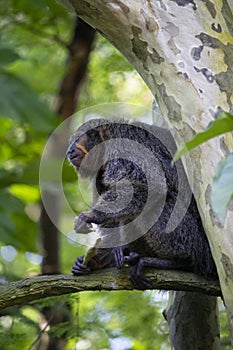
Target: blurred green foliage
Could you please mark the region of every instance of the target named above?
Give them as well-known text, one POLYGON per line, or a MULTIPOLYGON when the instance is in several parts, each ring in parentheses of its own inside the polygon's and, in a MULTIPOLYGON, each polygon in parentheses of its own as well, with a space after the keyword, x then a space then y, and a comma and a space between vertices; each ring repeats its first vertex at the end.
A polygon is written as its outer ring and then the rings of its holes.
MULTIPOLYGON (((0 165, 0 283, 26 277, 39 272, 41 259, 38 235, 38 223, 40 211, 40 193, 38 183, 40 158, 48 136, 56 127, 60 121, 53 111, 53 107, 57 92, 66 68, 67 48, 72 33, 75 17, 54 0, 7 0, 0 0, 0 140, 1 144, 0 165)), ((166 297, 156 292, 92 292, 80 294, 80 309, 77 309, 77 295, 61 297, 64 302, 68 300, 73 309, 74 319, 73 325, 61 324, 54 328, 44 330, 58 337, 66 330, 69 334, 69 340, 66 349, 109 349, 126 350, 169 349, 167 325, 161 315, 166 297)), ((79 110, 95 104, 121 101, 151 106, 151 95, 142 80, 120 53, 103 38, 98 35, 89 63, 88 75, 82 90, 78 106, 79 110)), ((31 305, 2 311, 0 315, 0 350, 29 349, 41 331, 40 316, 39 309, 47 304, 57 306, 59 298, 52 298, 31 305)), ((75 171, 65 162, 63 172, 63 182, 65 194, 71 206, 78 212, 85 210, 87 205, 77 187, 75 171)), ((85 247, 76 245, 65 235, 61 235, 61 248, 60 253, 64 273, 69 273, 72 264, 76 257, 84 253, 85 247)), ((72 229, 74 217, 64 211, 61 221, 62 231, 67 233, 72 229)))

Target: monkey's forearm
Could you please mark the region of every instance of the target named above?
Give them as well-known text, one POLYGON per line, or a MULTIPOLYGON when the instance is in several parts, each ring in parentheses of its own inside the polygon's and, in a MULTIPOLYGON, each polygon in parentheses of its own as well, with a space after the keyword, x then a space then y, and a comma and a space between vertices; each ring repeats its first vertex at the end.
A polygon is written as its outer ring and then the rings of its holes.
POLYGON ((91 211, 87 213, 80 214, 79 218, 87 223, 103 224, 112 223, 114 222, 117 223, 127 220, 131 220, 139 214, 143 208, 147 198, 147 193, 144 186, 139 186, 132 191, 132 189, 130 186, 127 186, 116 189, 112 189, 106 192, 100 196, 98 200, 94 205, 91 211))

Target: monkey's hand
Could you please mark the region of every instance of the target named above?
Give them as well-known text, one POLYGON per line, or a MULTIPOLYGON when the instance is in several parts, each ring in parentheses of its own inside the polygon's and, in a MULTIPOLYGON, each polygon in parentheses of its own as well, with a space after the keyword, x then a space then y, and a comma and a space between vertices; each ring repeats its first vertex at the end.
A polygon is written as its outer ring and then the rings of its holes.
POLYGON ((116 267, 116 265, 119 269, 123 263, 123 253, 120 252, 121 247, 113 248, 115 249, 105 248, 101 248, 91 247, 85 256, 79 256, 75 262, 72 268, 72 273, 75 275, 87 274, 92 272, 92 271, 108 267, 116 267), (117 254, 118 258, 115 258, 117 254), (121 258, 118 257, 120 256, 121 258))
POLYGON ((88 233, 92 231, 92 227, 91 223, 93 222, 92 219, 92 213, 86 212, 88 213, 82 213, 78 216, 75 219, 74 224, 74 228, 75 232, 80 233, 84 233, 84 234, 88 233))
POLYGON ((79 256, 75 262, 72 268, 72 272, 74 275, 78 275, 89 274, 91 271, 91 269, 86 266, 88 265, 83 264, 83 260, 84 258, 83 256, 79 256))
POLYGON ((88 212, 81 213, 80 215, 76 217, 75 222, 75 230, 76 232, 87 233, 92 231, 92 223, 97 224, 101 224, 105 222, 105 216, 97 210, 93 209, 92 211, 88 212), (85 232, 82 231, 86 230, 85 231, 85 232))
POLYGON ((121 221, 130 221, 134 219, 142 210, 145 199, 145 190, 144 186, 138 186, 133 196, 131 187, 123 183, 117 189, 113 188, 107 191, 99 197, 97 202, 94 205, 91 211, 82 213, 75 219, 75 231, 81 233, 87 233, 91 232, 91 224, 93 223, 99 225, 118 224, 120 220, 121 221))
POLYGON ((134 192, 132 192, 132 187, 127 184, 123 183, 117 187, 117 189, 113 187, 98 197, 98 201, 94 205, 90 213, 88 213, 88 218, 83 219, 87 222, 91 222, 97 224, 109 224, 133 220, 141 211, 146 200, 145 190, 145 186, 138 186, 134 188, 134 192))

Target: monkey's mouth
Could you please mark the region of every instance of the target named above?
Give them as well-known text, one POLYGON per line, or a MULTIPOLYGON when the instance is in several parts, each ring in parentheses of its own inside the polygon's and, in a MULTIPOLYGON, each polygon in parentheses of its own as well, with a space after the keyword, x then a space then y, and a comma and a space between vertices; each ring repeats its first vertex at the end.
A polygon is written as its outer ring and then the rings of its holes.
POLYGON ((72 163, 75 159, 80 159, 80 156, 76 154, 72 155, 69 155, 68 158, 72 163))
POLYGON ((81 160, 79 155, 73 155, 69 157, 68 158, 71 164, 77 168, 78 169, 79 169, 81 164, 82 158, 81 160))
POLYGON ((71 144, 67 151, 67 156, 71 164, 77 168, 78 170, 80 167, 81 163, 83 159, 86 155, 88 153, 85 147, 82 145, 76 142, 75 142, 71 144))

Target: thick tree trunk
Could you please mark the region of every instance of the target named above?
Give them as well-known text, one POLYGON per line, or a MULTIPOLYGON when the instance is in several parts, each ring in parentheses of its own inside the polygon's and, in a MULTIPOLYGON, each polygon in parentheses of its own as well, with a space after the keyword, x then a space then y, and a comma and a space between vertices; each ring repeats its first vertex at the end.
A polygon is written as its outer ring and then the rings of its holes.
MULTIPOLYGON (((232 66, 233 44, 233 20, 231 0, 197 1, 164 0, 158 1, 113 0, 109 1, 93 0, 66 0, 76 10, 77 14, 105 36, 125 55, 139 73, 150 88, 156 99, 163 114, 169 122, 177 131, 182 140, 187 141, 197 132, 202 131, 218 114, 220 110, 232 111, 232 83, 233 79, 232 66)), ((220 222, 214 215, 210 201, 210 190, 216 166, 229 150, 232 144, 232 137, 227 134, 226 138, 217 138, 205 144, 197 150, 190 153, 191 163, 193 167, 193 174, 189 174, 189 179, 194 181, 193 190, 203 217, 203 221, 217 267, 225 304, 227 309, 230 330, 233 340, 233 237, 232 233, 233 221, 233 212, 229 209, 224 223, 220 222)))
MULTIPOLYGON (((191 348, 193 350, 220 350, 220 336, 218 316, 217 298, 208 296, 201 293, 180 291, 175 292, 171 291, 169 294, 169 303, 167 308, 163 314, 168 323, 170 331, 170 341, 174 350, 186 350, 191 348)), ((168 127, 167 123, 163 120, 161 120, 161 113, 154 101, 153 106, 153 120, 155 124, 164 127, 168 127)))
POLYGON ((220 350, 220 343, 219 324, 216 311, 217 309, 217 298, 208 296, 199 293, 189 292, 171 292, 171 296, 170 298, 172 303, 163 314, 168 322, 170 330, 170 338, 173 350, 185 350, 189 349, 196 350, 220 350))

